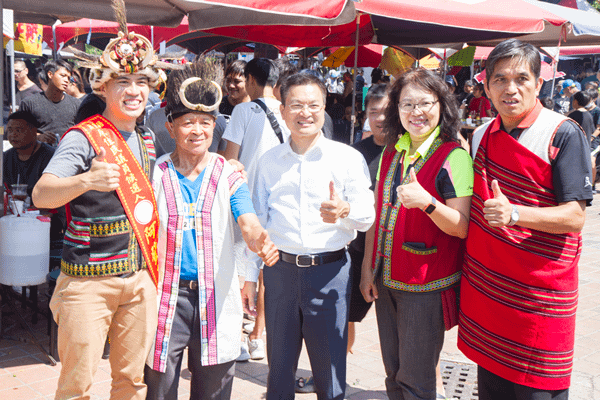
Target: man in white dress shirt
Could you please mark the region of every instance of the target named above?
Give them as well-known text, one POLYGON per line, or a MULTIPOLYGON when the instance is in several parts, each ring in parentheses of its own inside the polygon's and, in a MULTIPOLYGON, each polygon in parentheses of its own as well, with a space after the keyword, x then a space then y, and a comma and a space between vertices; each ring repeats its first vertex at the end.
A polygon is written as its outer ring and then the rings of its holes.
MULTIPOLYGON (((356 230, 366 231, 374 221, 375 213, 368 169, 361 154, 349 146, 326 139, 322 133, 326 88, 320 80, 312 75, 299 73, 291 76, 281 86, 281 113, 291 133, 290 140, 268 151, 260 160, 253 197, 257 215, 280 250, 280 261, 273 266, 264 268, 267 355, 270 367, 267 385, 267 399, 294 399, 294 385, 298 359, 304 338, 311 363, 318 399, 343 399, 345 391, 348 307, 350 292, 350 263, 345 246, 356 237, 356 230)), ((258 270, 248 269, 246 280, 256 280, 258 270)))

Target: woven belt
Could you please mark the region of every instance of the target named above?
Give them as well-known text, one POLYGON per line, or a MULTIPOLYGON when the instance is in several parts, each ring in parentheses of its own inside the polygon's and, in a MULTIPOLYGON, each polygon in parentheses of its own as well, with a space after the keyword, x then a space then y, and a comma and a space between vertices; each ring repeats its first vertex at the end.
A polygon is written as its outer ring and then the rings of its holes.
POLYGON ((294 264, 299 267, 307 267, 324 264, 331 263, 341 260, 346 255, 345 248, 337 251, 312 254, 305 254, 297 255, 279 251, 280 259, 284 262, 294 264))
POLYGON ((179 283, 179 287, 182 288, 186 288, 190 290, 197 290, 198 288, 198 281, 196 280, 180 280, 179 283))

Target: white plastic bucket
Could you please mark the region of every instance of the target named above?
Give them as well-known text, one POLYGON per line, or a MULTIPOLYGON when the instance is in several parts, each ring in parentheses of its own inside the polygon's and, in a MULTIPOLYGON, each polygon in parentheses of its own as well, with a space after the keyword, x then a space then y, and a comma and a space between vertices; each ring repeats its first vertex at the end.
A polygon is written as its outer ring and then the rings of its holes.
POLYGON ((42 221, 35 217, 8 215, 0 218, 0 284, 12 286, 32 286, 44 283, 49 269, 50 221, 42 221))

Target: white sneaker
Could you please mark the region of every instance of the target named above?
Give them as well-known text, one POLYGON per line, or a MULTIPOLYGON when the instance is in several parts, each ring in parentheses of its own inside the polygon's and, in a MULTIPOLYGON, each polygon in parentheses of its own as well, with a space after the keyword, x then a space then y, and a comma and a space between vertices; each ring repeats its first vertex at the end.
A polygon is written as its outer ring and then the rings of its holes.
POLYGON ((249 351, 252 360, 260 360, 265 358, 265 344, 263 340, 259 338, 260 339, 257 339, 249 340, 249 345, 248 343, 249 351))
POLYGON ((244 340, 241 344, 241 353, 236 359, 236 361, 240 362, 247 361, 252 358, 249 352, 248 345, 246 340, 244 340))
POLYGON ((247 334, 249 334, 253 332, 255 324, 255 322, 249 322, 243 324, 243 331, 247 334))

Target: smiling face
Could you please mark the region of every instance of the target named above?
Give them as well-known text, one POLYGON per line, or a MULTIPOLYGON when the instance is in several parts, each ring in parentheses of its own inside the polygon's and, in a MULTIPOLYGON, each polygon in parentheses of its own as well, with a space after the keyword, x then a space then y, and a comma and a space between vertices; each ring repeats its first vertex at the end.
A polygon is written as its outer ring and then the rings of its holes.
POLYGON ((178 154, 186 156, 203 156, 208 150, 212 142, 214 128, 215 126, 215 119, 212 115, 196 112, 190 112, 177 117, 172 123, 167 121, 166 126, 171 136, 175 141, 178 154))
POLYGON ((528 65, 525 61, 507 58, 498 61, 490 80, 485 83, 486 93, 500 114, 505 129, 509 132, 516 127, 535 106, 537 96, 541 88, 543 81, 541 77, 536 79, 528 65))
POLYGON ((248 95, 246 91, 246 79, 243 74, 235 75, 232 74, 226 77, 225 84, 226 89, 228 94, 230 98, 234 102, 240 102, 248 95))
POLYGON ((421 142, 438 126, 440 119, 440 105, 437 96, 421 87, 411 83, 405 86, 401 91, 398 103, 400 119, 403 127, 408 131, 413 141, 421 142), (411 111, 402 110, 409 105, 413 106, 411 111))
POLYGON ((59 67, 55 72, 49 71, 47 75, 48 75, 48 84, 53 86, 62 92, 66 91, 69 85, 70 81, 71 74, 68 70, 63 67, 59 67))
POLYGON ((120 129, 131 131, 134 128, 119 128, 119 122, 121 122, 135 125, 135 121, 144 111, 147 101, 149 93, 149 80, 145 75, 137 74, 129 74, 110 79, 104 84, 104 93, 106 100, 107 107, 104 115, 120 129))
POLYGON ((325 117, 323 93, 317 84, 292 86, 287 93, 285 101, 285 105, 281 104, 281 113, 284 120, 291 133, 292 140, 296 142, 315 139, 319 134, 324 124, 325 117))

